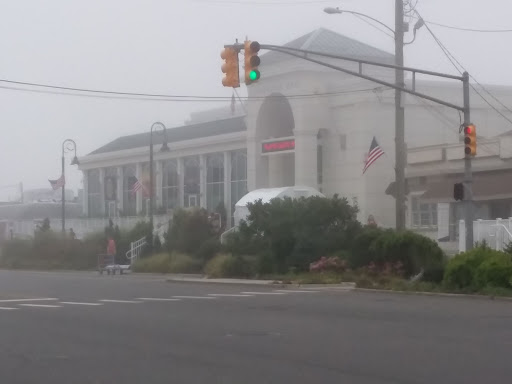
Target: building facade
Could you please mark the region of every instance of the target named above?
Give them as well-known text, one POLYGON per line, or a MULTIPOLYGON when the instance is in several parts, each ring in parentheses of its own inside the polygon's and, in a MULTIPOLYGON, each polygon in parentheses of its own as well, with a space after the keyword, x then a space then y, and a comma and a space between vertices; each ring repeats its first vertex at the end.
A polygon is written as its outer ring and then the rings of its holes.
MULTIPOLYGON (((394 177, 394 91, 371 82, 275 52, 261 54, 261 79, 248 88, 249 98, 243 109, 243 114, 228 115, 221 119, 218 113, 213 121, 201 114, 199 122, 190 121, 184 126, 167 130, 170 152, 158 152, 164 138, 154 134, 155 150, 155 211, 171 211, 179 207, 199 206, 213 211, 224 205, 229 218, 233 215, 235 203, 250 190, 299 185, 315 188, 327 196, 340 195, 359 205, 359 219, 364 222, 371 215, 381 227, 395 226, 395 201, 391 193, 394 177), (363 175, 363 164, 374 136, 386 154, 382 157, 363 175)), ((80 159, 80 167, 84 174, 84 213, 90 217, 144 214, 148 210, 146 188, 131 193, 136 180, 149 187, 149 126, 148 133, 121 137, 80 159)), ((404 101, 406 112, 406 137, 409 159, 422 159, 421 151, 414 152, 414 148, 460 145, 459 120, 457 112, 414 97, 405 96, 404 101)), ((319 51, 385 63, 394 63, 393 55, 325 29, 319 29, 288 43, 290 47, 319 51)), ((490 108, 472 95, 472 116, 480 134, 491 137, 503 132, 506 122, 495 116, 490 108)), ((417 90, 456 104, 462 103, 462 84, 419 80, 415 83, 417 90)), ((364 73, 389 82, 394 82, 394 71, 386 68, 364 66, 364 73)), ((411 208, 426 202, 410 200, 408 210, 411 226, 426 216, 411 208)), ((357 64, 329 59, 325 61, 358 71, 357 64)), ((510 101, 511 89, 501 88, 495 91, 510 101)), ((437 227, 437 216, 432 215, 430 222, 437 227)))

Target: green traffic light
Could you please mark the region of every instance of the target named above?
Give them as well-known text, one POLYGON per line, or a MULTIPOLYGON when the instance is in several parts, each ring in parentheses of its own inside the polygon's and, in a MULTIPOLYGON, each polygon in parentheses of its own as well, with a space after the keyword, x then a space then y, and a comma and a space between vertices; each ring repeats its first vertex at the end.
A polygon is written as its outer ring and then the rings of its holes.
POLYGON ((250 71, 249 76, 249 77, 251 81, 255 81, 259 79, 260 75, 259 71, 254 70, 250 71))

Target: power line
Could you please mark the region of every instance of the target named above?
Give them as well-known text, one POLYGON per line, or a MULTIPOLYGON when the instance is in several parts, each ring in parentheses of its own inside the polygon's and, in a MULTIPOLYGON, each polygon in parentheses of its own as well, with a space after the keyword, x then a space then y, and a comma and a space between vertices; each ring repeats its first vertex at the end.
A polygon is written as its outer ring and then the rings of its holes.
POLYGON ((315 4, 328 3, 332 3, 332 0, 314 0, 294 1, 290 1, 286 2, 282 1, 265 1, 261 2, 257 1, 248 1, 226 0, 193 0, 198 3, 221 4, 225 4, 248 5, 294 5, 292 6, 300 5, 315 4))
POLYGON ((379 31, 385 34, 393 39, 395 39, 395 36, 376 25, 372 23, 368 20, 360 15, 354 14, 354 16, 355 16, 367 24, 379 31))
MULTIPOLYGON (((112 99, 151 101, 202 102, 214 102, 219 101, 223 102, 230 101, 232 97, 223 96, 176 95, 158 94, 133 92, 124 92, 92 89, 68 87, 46 84, 34 83, 0 79, 0 83, 19 85, 32 87, 41 89, 33 89, 10 86, 4 86, 0 85, 0 89, 39 93, 73 96, 112 99)), ((384 88, 382 87, 371 88, 333 92, 282 95, 290 99, 297 99, 323 97, 372 91, 384 88)), ((279 95, 271 95, 267 96, 260 96, 246 97, 242 100, 261 100, 276 97, 283 97, 279 95)))
MULTIPOLYGON (((429 26, 427 21, 425 22, 425 26, 445 55, 455 68, 461 75, 463 71, 468 72, 464 67, 437 37, 433 32, 429 26)), ((475 93, 497 113, 501 116, 512 125, 512 120, 502 112, 486 99, 476 87, 472 84, 469 84, 475 93)), ((479 82, 471 75, 470 76, 473 81, 478 85, 488 94, 496 101, 508 111, 512 113, 512 110, 504 104, 485 87, 479 82)), ((420 18, 422 16, 417 12, 416 12, 420 18)))
POLYGON ((468 28, 455 26, 424 20, 425 22, 436 26, 454 30, 464 31, 467 32, 488 33, 508 33, 512 32, 512 29, 482 29, 468 28))

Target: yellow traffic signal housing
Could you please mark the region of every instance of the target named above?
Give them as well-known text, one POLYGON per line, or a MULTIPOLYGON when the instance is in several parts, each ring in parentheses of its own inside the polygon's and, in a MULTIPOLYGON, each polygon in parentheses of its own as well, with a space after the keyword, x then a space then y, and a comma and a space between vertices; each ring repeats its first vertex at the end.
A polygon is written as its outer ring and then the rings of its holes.
POLYGON ((466 156, 476 156, 477 145, 476 136, 476 129, 474 125, 470 124, 464 127, 464 141, 465 147, 464 151, 466 156))
POLYGON ((260 73, 258 67, 260 64, 260 59, 258 55, 260 48, 260 44, 255 41, 245 41, 244 45, 245 61, 245 84, 248 85, 260 79, 260 73))
POLYGON ((239 66, 238 53, 235 49, 227 47, 221 53, 221 57, 224 61, 224 62, 221 68, 222 71, 225 75, 222 81, 223 87, 229 87, 236 88, 240 86, 239 70, 239 66))

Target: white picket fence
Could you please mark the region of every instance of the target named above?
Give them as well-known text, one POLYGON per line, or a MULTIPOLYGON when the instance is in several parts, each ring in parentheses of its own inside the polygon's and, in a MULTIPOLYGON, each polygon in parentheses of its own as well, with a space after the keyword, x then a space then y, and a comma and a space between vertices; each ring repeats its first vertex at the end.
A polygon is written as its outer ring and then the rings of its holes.
MULTIPOLYGON (((474 221, 473 231, 474 237, 474 243, 481 243, 485 241, 490 248, 498 250, 503 250, 512 240, 512 218, 504 219, 499 218, 495 220, 478 220, 474 221)), ((460 219, 459 226, 459 251, 463 253, 466 249, 465 238, 466 236, 465 221, 460 219)))
MULTIPOLYGON (((101 232, 109 225, 109 218, 77 218, 73 219, 66 219, 65 223, 66 231, 68 231, 72 228, 78 239, 82 239, 89 234, 101 232)), ((32 220, 10 222, 8 227, 12 228, 14 236, 22 238, 33 236, 37 226, 41 222, 32 220)), ((150 218, 143 216, 135 216, 133 217, 124 217, 112 218, 113 226, 118 226, 120 230, 129 230, 135 227, 138 222, 143 221, 147 222, 150 218)), ((156 215, 154 218, 154 226, 156 234, 163 238, 163 232, 167 230, 169 221, 172 217, 169 215, 156 215)), ((62 223, 61 219, 52 219, 49 224, 54 231, 60 231, 62 223)))

